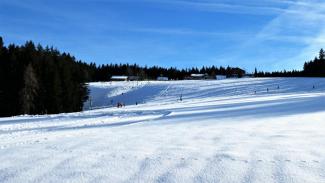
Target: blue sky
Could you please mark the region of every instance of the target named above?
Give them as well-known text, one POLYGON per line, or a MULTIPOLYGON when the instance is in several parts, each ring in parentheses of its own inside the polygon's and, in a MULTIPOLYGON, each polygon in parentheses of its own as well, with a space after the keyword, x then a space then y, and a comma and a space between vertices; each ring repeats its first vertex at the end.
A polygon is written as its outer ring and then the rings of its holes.
POLYGON ((304 61, 312 59, 325 44, 325 2, 317 0, 202 0, 71 0, 0 0, 0 34, 7 43, 23 44, 27 39, 43 45, 52 45, 62 51, 69 52, 79 59, 99 64, 112 63, 136 63, 149 66, 156 65, 168 67, 173 66, 181 68, 206 65, 239 66, 251 72, 256 67, 260 70, 270 71, 288 69, 301 69, 304 61))

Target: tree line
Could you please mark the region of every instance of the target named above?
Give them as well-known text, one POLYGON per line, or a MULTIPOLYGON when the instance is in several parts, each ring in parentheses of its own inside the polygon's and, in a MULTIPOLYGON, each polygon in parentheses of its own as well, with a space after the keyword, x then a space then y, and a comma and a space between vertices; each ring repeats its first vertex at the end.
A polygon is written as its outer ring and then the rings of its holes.
POLYGON ((155 80, 157 77, 162 76, 167 77, 172 80, 182 80, 187 77, 194 73, 197 74, 207 74, 212 77, 214 77, 217 75, 225 75, 229 77, 235 75, 241 78, 245 73, 245 71, 239 68, 235 67, 236 68, 230 67, 218 67, 214 66, 206 67, 204 66, 200 68, 195 67, 186 69, 178 69, 174 67, 166 68, 156 66, 150 67, 146 66, 142 67, 136 64, 109 64, 96 66, 96 64, 92 63, 90 65, 90 73, 92 73, 92 81, 106 81, 110 80, 111 76, 116 75, 137 76, 141 80, 155 80))
POLYGON ((257 69, 255 69, 254 74, 255 77, 325 77, 325 53, 323 49, 322 48, 319 52, 319 55, 312 60, 308 61, 304 63, 303 70, 299 71, 300 70, 285 71, 287 70, 282 71, 266 72, 257 71, 257 69))
POLYGON ((40 45, 36 45, 29 40, 25 45, 19 46, 12 44, 5 48, 2 38, 0 36, 0 116, 10 116, 22 114, 49 114, 67 112, 81 111, 83 107, 83 103, 87 100, 88 94, 86 83, 89 79, 87 71, 87 64, 78 61, 70 55, 65 53, 61 53, 57 50, 51 47, 43 47, 40 45))

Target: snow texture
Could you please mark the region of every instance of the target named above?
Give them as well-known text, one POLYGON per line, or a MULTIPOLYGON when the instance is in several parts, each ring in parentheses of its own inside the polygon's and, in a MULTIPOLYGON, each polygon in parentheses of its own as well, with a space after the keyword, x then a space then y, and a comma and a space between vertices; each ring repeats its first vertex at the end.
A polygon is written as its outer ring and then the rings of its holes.
POLYGON ((217 81, 162 81, 90 83, 92 110, 88 110, 90 106, 90 101, 85 102, 85 111, 77 113, 36 116, 21 116, 0 118, 0 182, 185 182, 236 182, 249 183, 272 182, 285 183, 325 182, 325 79, 317 78, 275 78, 255 79, 248 78, 244 79, 229 79, 217 81), (127 107, 119 108, 115 107, 117 102, 124 102, 127 107))

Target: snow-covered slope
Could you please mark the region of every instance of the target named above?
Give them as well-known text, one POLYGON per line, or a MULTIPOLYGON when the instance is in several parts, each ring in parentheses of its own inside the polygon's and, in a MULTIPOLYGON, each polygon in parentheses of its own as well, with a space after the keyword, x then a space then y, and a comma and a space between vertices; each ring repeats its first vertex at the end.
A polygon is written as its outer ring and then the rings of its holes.
POLYGON ((42 116, 23 116, 8 118, 0 118, 0 182, 248 182, 325 182, 325 79, 317 78, 267 78, 265 79, 233 79, 217 81, 119 82, 107 83, 90 83, 92 106, 96 110, 89 110, 89 101, 85 103, 85 112, 42 116), (123 109, 114 107, 118 101, 127 104, 123 109), (181 95, 183 100, 179 100, 181 95))
MULTIPOLYGON (((93 108, 99 108, 116 106, 116 102, 121 102, 127 105, 134 105, 137 103, 148 103, 157 102, 159 103, 174 102, 180 99, 181 94, 183 99, 188 99, 192 100, 199 99, 207 99, 215 97, 232 97, 240 95, 245 95, 249 97, 256 96, 260 96, 266 94, 270 95, 279 94, 322 92, 325 88, 325 84, 324 79, 319 78, 313 79, 306 78, 284 79, 280 78, 272 79, 248 79, 231 79, 216 81, 212 80, 204 81, 153 81, 131 82, 115 82, 93 83, 89 84, 91 92, 91 103, 93 108)), ((90 105, 89 101, 85 103, 85 109, 89 109, 90 105)))

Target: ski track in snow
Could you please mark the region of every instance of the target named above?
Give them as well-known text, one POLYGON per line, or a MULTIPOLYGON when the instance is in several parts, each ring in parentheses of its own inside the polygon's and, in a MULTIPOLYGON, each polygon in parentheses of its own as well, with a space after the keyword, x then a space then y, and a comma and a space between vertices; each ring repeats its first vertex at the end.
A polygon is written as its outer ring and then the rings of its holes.
POLYGON ((325 182, 325 79, 317 78, 274 78, 248 79, 231 79, 216 81, 170 81, 164 82, 152 81, 134 82, 90 83, 93 110, 89 110, 89 101, 85 102, 85 111, 76 113, 38 116, 21 116, 0 118, 0 182, 201 182, 240 182, 245 183, 276 182, 280 183, 295 182, 325 182), (115 108, 116 102, 122 102, 127 105, 123 108, 115 108), (183 101, 178 101, 182 94, 183 101))

